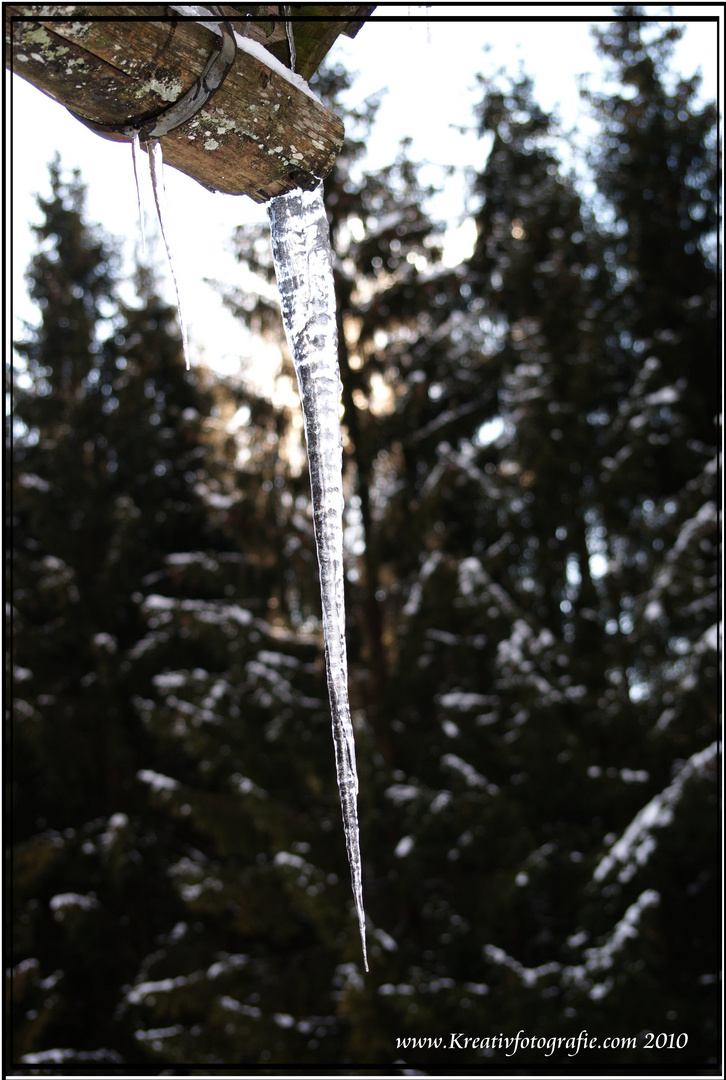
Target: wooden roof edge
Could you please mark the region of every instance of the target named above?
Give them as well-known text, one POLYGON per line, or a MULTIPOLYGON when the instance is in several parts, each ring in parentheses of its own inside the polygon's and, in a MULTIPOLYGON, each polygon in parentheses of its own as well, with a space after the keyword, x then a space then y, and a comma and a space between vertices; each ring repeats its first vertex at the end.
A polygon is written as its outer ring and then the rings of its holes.
POLYGON ((348 22, 341 32, 350 38, 354 38, 377 6, 376 4, 368 4, 366 5, 355 5, 359 10, 359 16, 348 22))
MULTIPOLYGON (((12 36, 12 48, 6 51, 6 63, 13 59, 13 70, 97 131, 97 125, 135 127, 143 116, 150 120, 193 85, 216 47, 213 33, 195 21, 150 21, 83 19, 86 9, 103 16, 116 5, 66 5, 69 20, 46 22, 34 13, 38 6, 9 4, 4 7, 6 41, 12 36), (10 25, 13 14, 20 18, 10 25)), ((211 190, 247 195, 259 203, 295 187, 311 187, 330 171, 343 143, 343 121, 279 72, 258 54, 241 54, 211 101, 187 122, 162 137, 165 160, 211 190)))

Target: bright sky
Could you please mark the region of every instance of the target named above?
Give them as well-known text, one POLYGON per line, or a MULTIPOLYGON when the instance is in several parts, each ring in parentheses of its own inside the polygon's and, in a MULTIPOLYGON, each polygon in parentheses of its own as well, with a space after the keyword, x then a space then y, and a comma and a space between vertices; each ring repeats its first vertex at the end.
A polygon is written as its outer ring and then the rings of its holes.
MULTIPOLYGON (((587 120, 577 94, 576 75, 590 74, 593 89, 601 81, 601 63, 594 51, 590 30, 593 22, 606 23, 613 11, 612 5, 428 5, 381 5, 353 40, 341 36, 327 58, 360 73, 351 93, 351 104, 387 87, 369 149, 371 167, 389 164, 395 156, 400 138, 412 136, 412 157, 442 165, 481 166, 485 149, 475 140, 458 134, 451 125, 472 125, 472 107, 478 99, 475 76, 478 71, 492 71, 503 65, 516 72, 520 63, 534 79, 537 99, 546 110, 558 107, 565 128, 575 126, 586 138, 587 120), (400 20, 392 23, 379 17, 394 15, 400 20)), ((63 108, 19 77, 12 79, 11 207, 13 231, 12 272, 14 310, 17 317, 34 320, 35 314, 25 296, 23 275, 35 246, 29 223, 40 220, 33 193, 48 193, 47 164, 58 149, 65 169, 78 167, 87 186, 87 217, 124 241, 127 256, 141 238, 130 147, 96 137, 63 108)), ((241 270, 228 251, 232 231, 239 223, 266 220, 266 210, 245 197, 214 195, 170 167, 164 174, 171 217, 169 229, 193 359, 202 355, 209 365, 229 373, 237 372, 253 347, 240 326, 222 308, 214 291, 203 283, 205 276, 233 283, 240 280, 241 270)), ((722 5, 644 5, 650 18, 672 14, 687 27, 676 54, 676 65, 684 76, 701 69, 704 97, 716 98, 718 44, 723 42, 722 24, 695 22, 696 15, 722 19, 722 5)), ((434 207, 435 215, 458 226, 466 213, 461 186, 453 185, 434 207)), ((153 200, 149 186, 143 193, 148 233, 153 231, 153 200)), ((158 248, 159 269, 169 278, 158 248)), ((466 229, 459 232, 459 242, 466 242, 466 229)))

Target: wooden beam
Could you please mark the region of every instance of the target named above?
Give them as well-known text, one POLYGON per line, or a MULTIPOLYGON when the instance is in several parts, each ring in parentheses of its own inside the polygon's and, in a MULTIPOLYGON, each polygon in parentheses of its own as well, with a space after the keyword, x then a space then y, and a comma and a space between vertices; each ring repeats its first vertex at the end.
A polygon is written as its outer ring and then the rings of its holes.
MULTIPOLYGON (((375 8, 376 4, 319 4, 306 3, 289 5, 295 40, 296 54, 296 71, 307 81, 313 76, 327 53, 341 34, 353 38, 375 8)), ((229 15, 239 30, 242 25, 242 20, 249 16, 250 11, 254 11, 248 29, 249 36, 257 40, 283 63, 289 66, 289 50, 284 22, 280 17, 280 4, 236 5, 238 4, 221 5, 223 11, 229 15)))
MULTIPOLYGON (((95 123, 112 124, 153 116, 185 93, 194 83, 220 39, 197 22, 180 19, 164 4, 5 4, 6 66, 82 117, 95 123)), ((197 116, 161 140, 165 160, 211 190, 246 195, 260 202, 298 187, 311 188, 330 171, 340 151, 344 134, 342 121, 287 77, 276 65, 238 48, 233 68, 218 91, 197 116)), ((346 20, 306 22, 306 27, 319 29, 308 39, 297 30, 307 71, 351 22, 349 17, 360 5, 324 5, 346 9, 346 20)), ((264 34, 264 26, 258 26, 253 38, 264 34)), ((242 20, 233 20, 237 30, 242 31, 242 20)), ((232 4, 222 8, 231 15, 232 4)))

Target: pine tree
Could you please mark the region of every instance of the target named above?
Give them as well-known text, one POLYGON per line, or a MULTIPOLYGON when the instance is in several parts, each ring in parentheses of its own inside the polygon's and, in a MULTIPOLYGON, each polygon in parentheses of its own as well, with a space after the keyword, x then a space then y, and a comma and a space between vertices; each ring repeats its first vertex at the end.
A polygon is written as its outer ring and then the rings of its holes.
POLYGON ((139 1051, 129 1027, 115 1017, 121 994, 179 905, 165 870, 173 840, 163 819, 150 811, 137 771, 159 760, 153 737, 145 730, 133 701, 151 680, 141 641, 146 630, 139 603, 150 578, 169 577, 169 591, 184 588, 167 562, 181 540, 197 551, 221 542, 197 487, 214 469, 201 427, 213 401, 183 367, 173 310, 158 299, 148 275, 140 272, 141 307, 122 306, 116 292, 117 269, 112 245, 83 220, 84 191, 77 173, 67 181, 56 159, 50 169, 51 197, 37 200, 45 218, 37 230, 40 248, 28 276, 41 321, 19 345, 14 380, 12 567, 14 692, 13 752, 14 1060, 26 1054, 62 1051, 63 1060, 128 1061, 139 1051))
MULTIPOLYGON (((583 1027, 624 1033, 680 1018, 691 1039, 680 1060, 707 1059, 712 1043, 713 1014, 696 1019, 681 988, 685 970, 664 960, 662 911, 672 931, 681 898, 657 868, 680 858, 700 918, 714 927, 711 885, 704 876, 713 839, 692 840, 693 822, 709 812, 711 752, 694 732, 685 766, 675 745, 651 740, 658 697, 644 707, 637 666, 643 641, 669 683, 699 684, 692 667, 676 666, 650 638, 657 596, 642 592, 653 562, 641 554, 648 519, 654 552, 667 550, 662 519, 644 504, 631 515, 632 491, 612 478, 640 428, 619 420, 641 389, 642 360, 627 355, 611 328, 635 310, 621 301, 612 235, 578 193, 554 152, 551 120, 533 103, 530 83, 522 78, 504 89, 490 84, 479 116, 494 145, 478 181, 480 241, 470 263, 452 272, 438 262, 436 230, 422 211, 425 196, 404 151, 393 167, 370 175, 361 168, 366 126, 375 111, 348 120, 361 139, 350 141, 325 186, 335 250, 351 531, 348 601, 352 691, 358 730, 364 872, 374 976, 362 981, 352 949, 354 934, 333 941, 313 914, 329 911, 320 895, 310 910, 299 892, 248 940, 236 955, 236 991, 208 1007, 205 981, 193 996, 197 1027, 175 1033, 159 1052, 176 1060, 216 1044, 201 1034, 227 1022, 230 1054, 242 1040, 252 1061, 388 1061, 398 1036, 474 1028, 572 1039, 583 1027), (658 855, 643 878, 624 869, 611 842, 660 809, 658 855), (284 1012, 274 1013, 282 967, 296 971, 301 946, 292 934, 276 955, 268 944, 289 917, 320 945, 319 962, 304 954, 313 994, 294 982, 283 991, 284 1012), (500 414, 504 433, 491 442, 482 425, 500 414)), ((329 855, 304 817, 258 847, 257 863, 300 870, 299 887, 330 872, 329 855)), ((293 732, 303 699, 300 666, 285 663, 286 722, 268 694, 268 727, 287 731, 298 769, 323 770, 324 710, 321 705, 315 744, 301 750, 293 732)), ((244 790, 279 821, 286 805, 303 806, 300 781, 289 775, 281 797, 247 728, 237 753, 256 764, 242 773, 244 790)), ((696 509, 704 480, 693 473, 694 508, 659 580, 686 577, 690 551, 703 542, 710 514, 696 509)), ((244 891, 231 865, 218 858, 198 902, 211 912, 216 889, 242 913, 260 890, 269 908, 276 888, 244 891)), ((178 983, 146 1022, 154 1028, 187 1001, 196 966, 177 959, 178 983)), ((237 688, 240 713, 268 666, 266 648, 224 681, 237 688)), ((270 335, 281 334, 273 304, 237 294, 236 309, 270 335)), ((239 235, 243 253, 271 281, 263 236, 239 235)), ((679 956, 689 942, 703 965, 711 939, 680 930, 679 956)), ((504 1048, 461 1052, 461 1062, 505 1060, 504 1048)), ((691 655, 708 678, 712 642, 708 633, 691 655)), ((280 473, 302 511, 307 497, 283 461, 280 473)), ((444 1060, 428 1045, 402 1057, 414 1064, 444 1060)), ((704 548, 696 588, 708 603, 710 571, 704 548)), ((308 598, 307 615, 316 607, 302 577, 287 595, 308 598)), ((213 683, 210 676, 192 694, 197 711, 213 683)), ((343 89, 340 72, 329 75, 329 94, 343 89)), ((206 871, 186 866, 192 889, 206 871)), ((309 537, 295 540, 313 566, 309 537)), ((643 1049, 623 1053, 619 1060, 641 1060, 643 1049)), ((188 789, 168 797, 192 805, 188 789)), ((291 584, 303 565, 286 570, 291 584)))
POLYGON ((609 242, 620 262, 617 315, 612 324, 619 350, 627 357, 632 374, 612 425, 618 444, 605 464, 611 587, 622 595, 618 632, 629 691, 645 741, 639 756, 650 771, 652 798, 623 833, 624 838, 598 867, 598 878, 613 895, 621 885, 624 902, 652 893, 659 898, 656 933, 651 934, 646 971, 663 996, 663 1012, 693 1036, 685 1055, 690 1060, 711 1060, 718 1036, 714 957, 718 950, 719 889, 711 862, 718 843, 716 800, 718 653, 717 422, 715 403, 720 376, 717 312, 718 279, 713 253, 717 227, 716 106, 697 103, 699 76, 675 81, 667 72, 673 46, 683 31, 650 24, 636 9, 624 8, 622 20, 596 36, 600 52, 613 63, 623 91, 609 99, 591 98, 607 136, 593 162, 599 187, 615 213, 619 236, 609 242))
POLYGON ((633 126, 623 132, 623 101, 599 98, 599 108, 617 127, 618 143, 606 139, 599 179, 604 196, 615 194, 616 222, 608 231, 581 202, 550 151, 548 118, 532 103, 526 78, 504 90, 489 87, 480 115, 494 142, 478 187, 484 198, 472 270, 489 312, 503 320, 500 395, 509 430, 499 441, 502 507, 499 521, 510 541, 501 578, 478 560, 467 560, 469 594, 489 604, 489 623, 498 629, 495 719, 509 732, 478 759, 522 767, 505 782, 494 768, 486 774, 501 790, 499 836, 514 812, 521 824, 500 868, 510 867, 499 916, 490 900, 496 935, 486 949, 495 998, 543 1033, 567 1033, 571 1024, 658 1031, 665 1016, 690 1038, 681 1060, 708 1061, 716 1050, 712 960, 717 945, 717 896, 709 865, 716 849, 714 706, 716 689, 714 445, 704 404, 717 384, 700 369, 690 385, 688 341, 707 333, 716 279, 708 257, 709 230, 698 212, 689 235, 682 209, 693 204, 688 167, 667 175, 677 197, 660 196, 650 217, 642 206, 643 177, 623 163, 643 161, 642 116, 650 118, 649 162, 697 160, 708 177, 713 111, 692 106, 693 84, 681 84, 678 99, 664 102, 662 41, 646 47, 638 24, 617 24, 610 33, 613 55, 624 58, 620 81, 630 84, 632 57, 653 76, 627 105, 633 126), (696 303, 684 295, 685 279, 673 277, 680 256, 660 257, 665 238, 700 260, 687 285, 701 284, 696 303), (619 237, 649 230, 659 241, 633 251, 619 237), (704 314, 696 329, 676 323, 676 313, 695 308, 704 314), (662 219, 668 208, 682 213, 680 229, 662 219), (638 277, 649 280, 648 301, 639 303, 638 277), (666 340, 669 372, 655 349, 666 340), (503 993, 514 973, 519 993, 503 993), (679 888, 672 887, 673 864, 679 865, 679 888), (658 330, 668 308, 668 332, 658 330), (501 617, 509 606, 511 630, 501 617))

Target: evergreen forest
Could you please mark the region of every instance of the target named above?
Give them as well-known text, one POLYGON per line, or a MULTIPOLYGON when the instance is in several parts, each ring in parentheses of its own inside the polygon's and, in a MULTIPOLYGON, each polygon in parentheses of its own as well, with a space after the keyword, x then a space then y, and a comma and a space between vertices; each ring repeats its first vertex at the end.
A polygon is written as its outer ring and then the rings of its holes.
MULTIPOLYGON (((342 108, 352 77, 333 65, 313 85, 346 122, 347 143, 324 187, 335 257, 346 493, 347 627, 370 974, 363 971, 333 763, 310 494, 299 410, 283 396, 184 362, 177 319, 148 266, 136 266, 134 302, 127 300, 116 242, 86 219, 82 176, 53 161, 27 284, 38 315, 17 344, 12 378, 9 621, 8 819, 12 831, 11 932, 7 939, 8 1069, 14 1075, 127 1074, 128 1066, 161 1075, 283 1074, 296 1067, 355 1075, 625 1068, 718 1075, 721 1049, 721 851, 719 795, 719 473, 721 368, 717 106, 699 98, 699 78, 676 75, 671 54, 682 30, 631 9, 593 31, 611 90, 585 94, 600 128, 577 172, 558 122, 538 105, 527 73, 480 77, 469 200, 478 240, 458 266, 442 259, 443 233, 406 142, 386 169, 368 170, 365 152, 378 101, 342 108)), ((225 287, 225 301, 265 347, 280 346, 279 388, 295 380, 274 295, 269 236, 261 227, 239 227, 233 242, 260 288, 225 287)))

